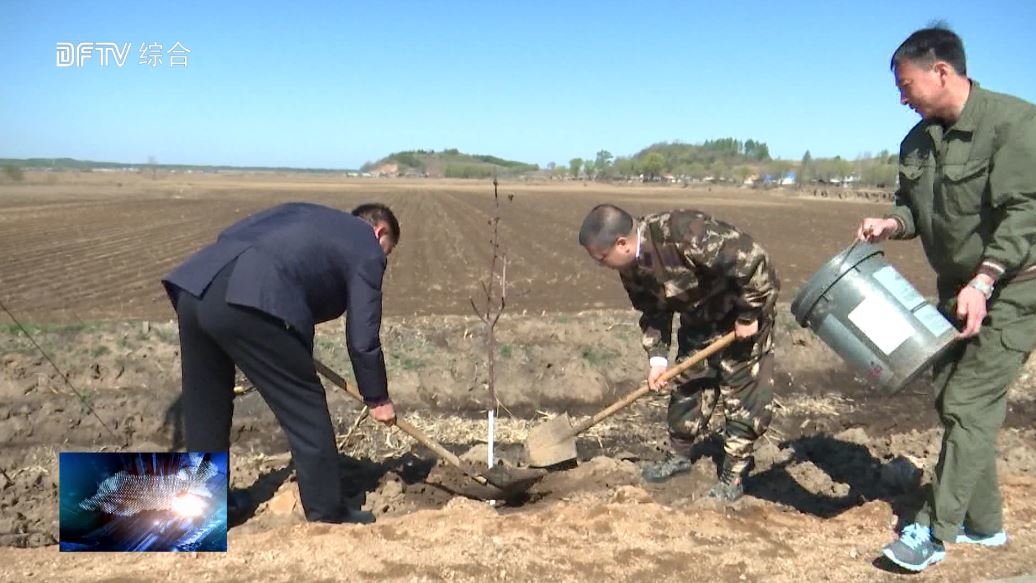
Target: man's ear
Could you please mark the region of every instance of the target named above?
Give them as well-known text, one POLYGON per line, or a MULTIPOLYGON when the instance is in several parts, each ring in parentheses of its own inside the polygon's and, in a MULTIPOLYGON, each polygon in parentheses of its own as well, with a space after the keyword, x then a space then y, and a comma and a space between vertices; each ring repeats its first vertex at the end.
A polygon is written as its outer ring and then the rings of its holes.
POLYGON ((948 63, 944 61, 936 61, 933 67, 939 75, 941 81, 944 85, 950 75, 955 73, 955 69, 948 63))

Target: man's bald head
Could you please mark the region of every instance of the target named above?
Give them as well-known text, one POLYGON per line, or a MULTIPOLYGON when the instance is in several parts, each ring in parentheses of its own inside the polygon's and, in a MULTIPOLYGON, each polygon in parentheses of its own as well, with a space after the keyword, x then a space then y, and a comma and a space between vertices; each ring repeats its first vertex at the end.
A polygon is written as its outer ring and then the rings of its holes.
POLYGON ((579 232, 579 243, 588 250, 599 251, 604 251, 612 247, 618 238, 628 236, 633 232, 634 220, 631 215, 619 207, 609 204, 602 204, 593 208, 586 216, 579 232))

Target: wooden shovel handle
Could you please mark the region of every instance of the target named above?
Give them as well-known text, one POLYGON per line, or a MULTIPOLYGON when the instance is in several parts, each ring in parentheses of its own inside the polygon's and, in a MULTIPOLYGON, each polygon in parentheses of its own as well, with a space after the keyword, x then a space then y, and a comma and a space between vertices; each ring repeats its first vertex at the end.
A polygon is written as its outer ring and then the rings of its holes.
MULTIPOLYGON (((660 378, 660 382, 666 382, 670 380, 698 363, 730 345, 735 339, 735 332, 729 332, 677 365, 668 369, 660 378)), ((643 383, 639 388, 588 419, 575 425, 570 433, 574 436, 579 434, 619 411, 627 407, 651 390, 647 383, 643 383)))
MULTIPOLYGON (((394 424, 405 433, 432 451, 440 458, 460 469, 481 483, 486 484, 485 478, 467 471, 458 457, 404 419, 397 417, 394 424)), ((340 387, 348 394, 359 402, 364 403, 363 397, 353 388, 341 376, 318 360, 314 358, 314 362, 316 370, 334 384, 340 387)))

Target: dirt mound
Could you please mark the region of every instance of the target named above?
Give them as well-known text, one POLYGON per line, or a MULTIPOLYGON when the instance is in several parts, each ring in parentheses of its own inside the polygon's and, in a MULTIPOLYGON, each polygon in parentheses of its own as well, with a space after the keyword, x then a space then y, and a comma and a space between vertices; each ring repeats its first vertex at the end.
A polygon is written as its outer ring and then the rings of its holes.
MULTIPOLYGON (((401 433, 357 418, 357 406, 329 387, 329 404, 341 443, 343 487, 352 505, 372 511, 380 521, 373 527, 308 525, 300 518, 285 441, 265 403, 254 391, 236 399, 231 462, 232 487, 247 489, 257 504, 252 517, 231 531, 230 554, 182 565, 162 556, 144 563, 81 556, 53 559, 52 548, 17 552, 0 549, 0 580, 56 579, 60 570, 85 580, 149 576, 164 564, 171 580, 194 580, 218 572, 240 580, 277 580, 338 577, 407 579, 417 572, 449 581, 491 578, 582 580, 590 578, 676 580, 703 569, 719 580, 810 580, 820 568, 832 580, 871 581, 891 577, 870 563, 898 519, 912 516, 939 450, 940 433, 927 387, 921 382, 893 398, 876 394, 816 341, 782 319, 778 332, 778 410, 772 429, 759 444, 742 501, 726 508, 701 498, 715 480, 721 448, 713 438, 699 444, 693 469, 659 485, 642 481, 642 466, 660 458, 666 446, 664 396, 648 396, 578 439, 580 464, 548 473, 524 498, 491 507, 491 494, 456 469, 443 465, 401 433)), ((36 335, 76 388, 74 392, 19 334, 0 337, 0 469, 0 548, 52 546, 57 532, 57 452, 64 450, 165 450, 179 443, 178 366, 174 326, 132 323, 38 330, 36 335)), ((542 414, 565 409, 578 418, 633 387, 643 374, 643 358, 630 312, 610 312, 502 319, 498 371, 503 405, 498 414, 496 456, 513 463, 522 460, 522 441, 542 414)), ((473 464, 486 463, 484 373, 474 367, 483 350, 474 319, 459 317, 388 319, 385 336, 393 392, 404 416, 473 464)), ((1014 386, 1006 429, 1001 433, 999 459, 1012 545, 990 562, 965 550, 940 570, 962 580, 1036 570, 1036 429, 1036 402, 1031 374, 1014 386)), ((326 362, 345 362, 338 326, 318 333, 318 352, 326 362)))
MULTIPOLYGON (((899 581, 904 575, 873 559, 882 545, 890 540, 895 519, 891 505, 881 501, 866 502, 834 518, 826 519, 752 501, 731 508, 676 507, 645 498, 636 486, 617 488, 610 498, 575 498, 524 510, 494 510, 485 503, 454 497, 440 510, 422 510, 404 516, 388 517, 371 526, 288 523, 261 530, 232 529, 228 553, 187 556, 117 554, 101 558, 32 550, 0 549, 0 580, 151 580, 156 572, 172 582, 205 580, 294 582, 315 580, 570 581, 615 580, 683 581, 704 577, 721 582, 762 581, 899 581)), ((1030 515, 1017 511, 1036 490, 1033 479, 1007 478, 1003 486, 1013 528, 1011 545, 999 550, 952 548, 946 561, 923 578, 952 581, 975 581, 1032 572, 1036 550, 1036 537, 1030 515)))

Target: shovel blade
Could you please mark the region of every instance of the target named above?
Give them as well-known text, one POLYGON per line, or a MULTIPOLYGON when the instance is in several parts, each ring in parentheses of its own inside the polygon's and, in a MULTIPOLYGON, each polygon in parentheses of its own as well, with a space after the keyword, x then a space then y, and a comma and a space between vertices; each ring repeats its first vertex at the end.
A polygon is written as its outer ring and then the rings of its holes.
POLYGON ((538 469, 507 467, 497 465, 482 474, 489 484, 500 490, 504 499, 514 498, 524 493, 544 477, 547 471, 538 469))
POLYGON ((575 437, 572 432, 573 426, 567 413, 563 413, 549 420, 534 427, 529 432, 526 443, 526 449, 528 465, 535 468, 544 468, 556 465, 576 459, 577 454, 575 437))

